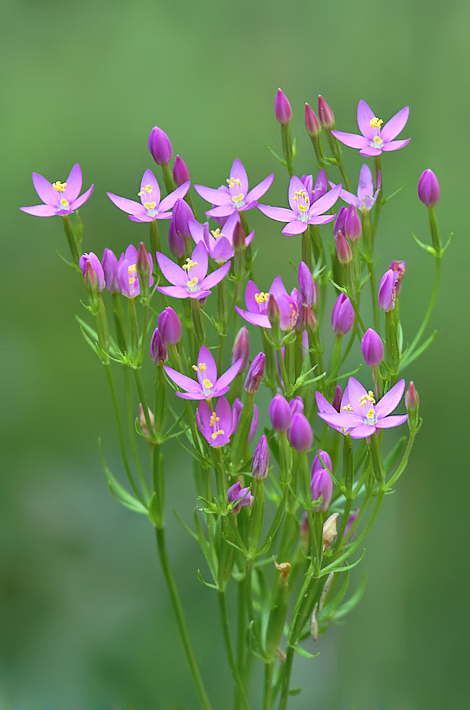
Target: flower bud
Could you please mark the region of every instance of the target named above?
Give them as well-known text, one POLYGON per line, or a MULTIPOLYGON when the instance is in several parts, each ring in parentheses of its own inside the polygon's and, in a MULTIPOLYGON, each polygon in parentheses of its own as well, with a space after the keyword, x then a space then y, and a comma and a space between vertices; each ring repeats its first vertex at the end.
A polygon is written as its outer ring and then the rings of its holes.
POLYGON ((242 226, 239 221, 235 226, 232 239, 233 247, 234 251, 241 251, 245 249, 245 234, 242 226))
POLYGON ((305 329, 310 336, 316 333, 318 329, 318 323, 316 318, 312 310, 307 306, 302 306, 302 320, 305 329))
POLYGON ((331 319, 333 330, 336 335, 344 335, 349 331, 353 324, 355 315, 354 310, 348 297, 344 293, 340 293, 333 308, 331 319))
POLYGON ((326 520, 323 526, 323 552, 325 552, 332 544, 337 534, 337 520, 339 516, 339 513, 334 513, 326 520))
POLYGON ((332 405, 339 414, 340 410, 341 404, 343 393, 342 389, 340 385, 336 385, 335 392, 332 403, 332 405))
POLYGON ((314 281, 312 273, 308 266, 302 261, 301 260, 298 271, 299 293, 302 305, 306 305, 310 308, 314 308, 317 304, 318 292, 317 286, 314 281))
POLYGON ((406 266, 404 261, 399 261, 395 260, 391 262, 390 267, 394 273, 395 277, 395 283, 396 293, 399 294, 401 289, 401 282, 405 274, 406 266))
POLYGON ((305 452, 312 446, 313 440, 313 434, 311 426, 304 414, 297 412, 292 417, 291 425, 289 431, 289 440, 292 447, 299 452, 305 452))
POLYGON ((411 381, 406 392, 405 397, 405 404, 407 412, 409 416, 409 420, 410 426, 414 429, 416 429, 418 424, 419 402, 419 397, 416 389, 413 382, 411 381))
MULTIPOLYGON (((140 402, 139 407, 139 422, 142 433, 149 438, 151 435, 148 430, 148 429, 144 413, 142 404, 140 402)), ((153 412, 148 408, 149 419, 153 429, 154 428, 155 420, 153 412)))
POLYGON ((189 227, 189 220, 195 218, 190 207, 184 199, 177 199, 172 210, 172 219, 177 236, 184 239, 190 239, 191 235, 189 227))
POLYGON ((143 242, 140 242, 137 256, 136 265, 138 276, 143 280, 144 284, 148 284, 149 280, 150 270, 149 255, 143 242))
POLYGON ((243 325, 236 335, 232 350, 231 359, 232 366, 238 359, 242 358, 242 364, 239 373, 243 372, 247 369, 249 358, 250 343, 249 342, 249 334, 247 328, 243 325))
POLYGON ((349 535, 351 528, 354 523, 354 522, 357 517, 359 510, 359 508, 357 508, 349 515, 347 524, 346 525, 343 538, 344 539, 349 535))
POLYGON ((270 293, 268 302, 267 313, 269 321, 273 329, 279 328, 281 319, 281 312, 276 300, 272 293, 271 295, 270 293))
POLYGON ((312 476, 320 469, 326 469, 332 472, 332 463, 330 455, 325 451, 319 449, 318 453, 315 457, 312 466, 311 470, 312 476))
POLYGON ((83 254, 80 258, 79 264, 86 283, 91 288, 96 288, 101 293, 105 287, 105 277, 103 268, 99 259, 93 252, 83 254))
POLYGON ((109 293, 116 293, 120 291, 117 274, 118 268, 118 261, 116 256, 111 249, 105 248, 103 254, 102 266, 105 278, 106 287, 109 293))
POLYGON ((338 212, 333 228, 333 234, 335 238, 339 231, 343 232, 344 235, 345 229, 345 221, 348 209, 344 206, 341 206, 338 212))
POLYGON ((175 310, 171 307, 166 307, 158 317, 158 327, 162 341, 166 345, 174 346, 181 340, 182 334, 182 328, 180 319, 175 310))
POLYGON ((269 414, 273 428, 276 432, 284 432, 288 430, 291 425, 291 411, 288 401, 280 394, 276 394, 273 398, 269 406, 269 414))
POLYGON ((289 402, 290 411, 292 416, 296 413, 299 412, 299 413, 303 413, 304 409, 304 403, 301 397, 299 395, 289 402))
POLYGON ((164 131, 156 126, 155 126, 150 133, 148 143, 149 150, 155 161, 158 165, 164 165, 168 164, 172 156, 172 148, 170 140, 164 131))
POLYGON ((318 97, 318 113, 320 122, 323 128, 330 130, 335 127, 335 120, 333 112, 330 107, 320 94, 318 97))
POLYGON ((362 227, 361 220, 357 211, 354 205, 350 204, 345 217, 344 233, 347 238, 352 241, 357 241, 361 237, 362 231, 362 227))
POLYGON ((312 475, 311 486, 311 500, 314 501, 322 498, 321 502, 313 508, 313 511, 318 512, 327 510, 331 501, 333 489, 333 485, 330 473, 326 468, 320 468, 312 475))
POLYGON ((395 308, 396 289, 395 284, 395 275, 392 269, 389 269, 384 275, 381 280, 379 288, 378 301, 379 306, 385 313, 389 312, 395 308))
POLYGON ((241 484, 238 480, 234 485, 229 488, 227 494, 229 503, 237 503, 233 509, 232 507, 232 513, 236 514, 241 511, 242 506, 248 505, 252 506, 254 498, 251 494, 249 487, 241 488, 241 484))
POLYGON ((181 259, 185 254, 185 244, 184 239, 180 237, 177 233, 174 219, 172 218, 170 222, 169 231, 169 247, 171 252, 177 259, 181 259))
POLYGON ((437 177, 431 169, 426 169, 419 178, 418 187, 418 197, 423 204, 428 207, 433 207, 438 204, 440 197, 440 186, 437 177))
POLYGON ((156 328, 152 336, 150 346, 150 351, 151 357, 155 365, 160 365, 167 361, 168 358, 166 345, 163 342, 158 328, 156 328))
POLYGON ((336 251, 339 263, 344 266, 346 266, 351 263, 352 259, 352 252, 348 242, 342 231, 338 231, 335 239, 336 247, 336 251))
POLYGON ((268 473, 269 461, 269 452, 267 439, 266 435, 263 435, 256 446, 252 461, 252 469, 253 477, 257 479, 265 479, 268 473))
POLYGON ((321 132, 321 126, 316 115, 307 102, 305 105, 305 126, 308 133, 310 137, 315 138, 319 136, 321 132))
POLYGON ((378 367, 384 358, 384 348, 383 343, 380 337, 373 329, 369 328, 364 335, 361 341, 361 350, 365 361, 368 366, 374 367, 378 367))
MULTIPOLYGON (((237 429, 239 424, 241 413, 243 408, 243 404, 238 396, 234 402, 232 406, 232 430, 234 433, 237 429)), ((256 405, 254 403, 253 408, 253 412, 252 419, 248 436, 247 443, 251 443, 255 435, 256 431, 259 421, 259 411, 256 405)))
POLYGON ((283 125, 287 125, 290 121, 292 117, 292 112, 290 104, 286 96, 279 87, 277 91, 275 99, 275 117, 279 124, 283 125))
POLYGON ((253 394, 257 392, 262 379, 263 379, 265 363, 265 354, 260 352, 253 360, 247 375, 244 386, 245 391, 250 394, 253 394))
POLYGON ((190 180, 189 172, 187 167, 183 159, 178 155, 177 155, 174 162, 173 169, 173 177, 176 187, 180 186, 185 182, 190 180))

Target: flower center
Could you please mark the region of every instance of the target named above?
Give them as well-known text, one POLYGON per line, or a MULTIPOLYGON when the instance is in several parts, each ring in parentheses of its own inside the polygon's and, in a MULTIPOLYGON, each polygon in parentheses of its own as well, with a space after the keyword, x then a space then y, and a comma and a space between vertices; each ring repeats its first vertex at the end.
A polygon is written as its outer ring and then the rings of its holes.
MULTIPOLYGON (((182 265, 182 269, 188 272, 193 268, 199 264, 188 257, 186 260, 186 263, 182 265)), ((196 281, 197 283, 197 278, 196 281)))
POLYGON ((241 206, 244 200, 244 194, 242 193, 237 194, 239 195, 234 195, 232 196, 232 200, 237 206, 241 206))
POLYGON ((59 181, 57 181, 53 183, 52 184, 53 189, 59 192, 65 192, 67 182, 63 183, 59 181))
POLYGON ((295 303, 291 302, 290 305, 291 310, 289 316, 289 329, 292 329, 295 325, 297 321, 298 317, 298 310, 295 303))
POLYGON ((378 149, 381 149, 383 144, 383 140, 377 135, 376 135, 371 142, 371 147, 378 149))
POLYGON ((63 197, 60 201, 60 205, 64 208, 70 207, 69 206, 69 202, 64 198, 63 197))
POLYGON ((156 202, 155 201, 149 202, 148 201, 144 203, 144 207, 148 210, 154 210, 156 206, 156 202))
POLYGON ((383 120, 376 117, 373 117, 370 121, 370 127, 377 129, 380 129, 383 124, 383 120))
POLYGON ((137 271, 136 264, 135 264, 128 266, 128 281, 130 286, 131 286, 135 283, 137 271))
POLYGON ((366 418, 366 423, 370 425, 375 425, 376 421, 375 411, 373 407, 370 407, 370 408, 367 413, 366 418))
POLYGON ((256 302, 260 305, 269 300, 269 293, 261 292, 255 294, 255 298, 256 302))
POLYGON ((298 202, 296 206, 299 212, 299 219, 302 221, 306 221, 307 217, 306 214, 309 208, 310 201, 308 195, 306 191, 302 189, 295 192, 291 199, 296 202, 298 202))
POLYGON ((222 430, 217 430, 212 433, 212 438, 215 442, 215 440, 219 435, 224 435, 225 432, 222 430))
POLYGON ((204 388, 207 390, 211 389, 213 386, 213 384, 209 379, 205 378, 202 383, 204 388))
POLYGON ((199 290, 198 282, 198 278, 197 277, 193 277, 193 278, 188 280, 187 283, 187 287, 189 292, 195 292, 199 290))
POLYGON ((209 421, 211 427, 215 426, 216 422, 217 422, 221 419, 214 413, 216 412, 213 412, 210 419, 210 423, 209 421))
POLYGON ((352 406, 351 404, 347 404, 342 407, 343 410, 350 412, 354 411, 352 406))

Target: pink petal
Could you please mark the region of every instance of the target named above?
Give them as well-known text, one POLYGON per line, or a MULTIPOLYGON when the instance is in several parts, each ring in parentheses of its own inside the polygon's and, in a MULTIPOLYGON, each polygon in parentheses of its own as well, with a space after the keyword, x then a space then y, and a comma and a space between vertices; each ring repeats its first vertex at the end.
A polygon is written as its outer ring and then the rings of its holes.
POLYGON ((288 295, 282 280, 281 276, 277 276, 273 281, 269 290, 269 293, 273 295, 276 298, 280 296, 286 296, 288 295))
POLYGON ((375 407, 375 412, 378 418, 383 418, 392 412, 398 405, 402 398, 405 386, 405 380, 402 379, 391 388, 380 400, 375 407))
POLYGON ((248 193, 245 198, 245 202, 256 202, 259 198, 265 194, 270 187, 272 183, 274 178, 274 174, 272 174, 267 177, 250 191, 248 193))
POLYGON ((361 99, 358 104, 357 115, 357 121, 359 129, 364 136, 369 139, 372 139, 378 130, 370 126, 370 122, 375 116, 375 115, 370 108, 366 102, 361 99))
POLYGON ((209 202, 214 205, 226 205, 232 203, 231 197, 227 189, 220 188, 216 189, 211 188, 196 184, 194 188, 201 197, 209 202))
POLYGON ((72 168, 66 181, 66 188, 64 194, 65 199, 67 199, 70 203, 77 199, 82 187, 82 174, 80 166, 77 162, 72 168))
POLYGON ((281 233, 287 236, 294 236, 302 233, 306 231, 308 227, 308 224, 295 219, 288 223, 281 231, 281 233))
POLYGON ((317 405, 319 412, 330 414, 338 414, 337 411, 319 391, 316 391, 315 394, 317 405))
POLYGON ((379 420, 375 426, 382 429, 386 428, 390 428, 401 425, 408 419, 408 415, 392 415, 379 420))
POLYGON ((20 210, 26 213, 34 216, 47 217, 52 216, 56 214, 56 209, 49 205, 43 204, 45 205, 41 205, 26 207, 20 207, 20 210))
POLYGON ((112 202, 120 209, 130 215, 138 214, 142 213, 143 207, 141 204, 129 199, 118 196, 108 192, 107 195, 112 202))
POLYGON ((367 438, 374 434, 376 430, 376 426, 366 424, 362 424, 353 428, 352 428, 349 434, 353 439, 367 438))
POLYGON ((206 365, 206 369, 200 373, 199 369, 196 374, 201 385, 203 384, 203 380, 208 379, 212 384, 214 386, 217 380, 217 367, 214 359, 211 353, 207 347, 203 345, 200 349, 197 362, 198 368, 202 364, 206 365))
POLYGON ((179 286, 173 286, 163 287, 157 286, 157 290, 161 293, 168 296, 178 298, 188 298, 190 295, 187 288, 179 286))
POLYGON ((373 187, 372 174, 370 169, 367 164, 363 164, 360 171, 359 179, 357 196, 361 202, 366 196, 373 197, 374 192, 373 187))
POLYGON ((334 130, 330 132, 341 142, 349 147, 359 149, 364 148, 369 144, 369 140, 363 136, 355 134, 349 133, 334 130))
POLYGON ((164 366, 164 369, 169 378, 179 387, 180 387, 188 392, 198 393, 202 390, 198 382, 186 376, 167 366, 164 366))
POLYGON ((231 204, 224 204, 216 207, 205 212, 206 216, 215 218, 222 217, 227 217, 231 215, 235 210, 236 212, 236 207, 231 204))
POLYGON ((409 116, 409 107, 406 106, 391 118, 382 128, 380 136, 386 144, 391 141, 402 131, 406 124, 409 116))
POLYGON ((70 204, 70 209, 75 210, 82 206, 88 199, 93 191, 94 185, 92 184, 90 188, 77 199, 70 204))
POLYGON ((222 388, 230 384, 239 372, 243 362, 243 358, 239 358, 217 381, 216 386, 217 391, 222 388))
POLYGON ((332 215, 323 215, 315 216, 315 215, 309 218, 308 223, 308 224, 319 225, 328 223, 334 220, 336 216, 336 214, 332 215))
POLYGON ((157 252, 156 256, 159 267, 165 277, 171 284, 187 289, 186 283, 187 283, 186 275, 182 268, 169 259, 168 257, 161 253, 157 252))
MULTIPOLYGON (((255 296, 261 292, 256 285, 253 280, 249 280, 246 287, 245 296, 245 300, 246 306, 249 312, 255 313, 259 313, 263 307, 256 300, 255 296)), ((267 303, 264 304, 264 310, 268 309, 267 308, 267 303)))
POLYGON ((216 285, 225 277, 230 269, 230 262, 227 263, 207 276, 200 284, 200 288, 206 290, 213 288, 216 285))
POLYGON ((248 191, 248 180, 246 171, 243 165, 239 159, 235 159, 232 165, 229 177, 236 179, 240 181, 240 186, 239 191, 246 196, 248 191))
POLYGON ((329 413, 319 412, 318 414, 321 418, 329 424, 335 427, 339 427, 343 429, 347 429, 358 426, 362 424, 362 420, 359 416, 349 412, 339 413, 335 410, 334 414, 327 414, 329 413))
POLYGON ((228 437, 232 432, 232 415, 229 403, 228 402, 225 397, 222 396, 218 401, 216 407, 216 415, 220 418, 219 424, 219 428, 223 430, 228 437))
POLYGON ((229 241, 224 235, 216 239, 211 240, 215 243, 210 253, 212 258, 217 262, 220 263, 226 262, 234 256, 234 252, 232 246, 229 241))
POLYGON ((188 191, 191 183, 187 181, 177 188, 172 192, 165 197, 161 202, 158 210, 164 212, 172 209, 174 205, 177 200, 182 198, 186 195, 188 191))
POLYGON ((373 148, 369 145, 365 147, 361 150, 360 151, 360 155, 361 155, 365 157, 375 157, 381 154, 383 147, 380 149, 373 148))
POLYGON ((338 185, 314 202, 309 211, 309 216, 316 216, 321 214, 327 211, 335 204, 339 197, 342 189, 342 184, 338 184, 338 185))
POLYGON ((39 197, 45 204, 58 206, 59 200, 62 195, 53 188, 51 183, 42 176, 34 172, 33 171, 32 176, 33 185, 39 197))
POLYGON ((258 326, 269 329, 271 326, 267 315, 257 314, 245 311, 244 311, 236 305, 235 309, 244 320, 253 325, 258 326))
POLYGON ((295 193, 301 191, 306 193, 305 187, 301 180, 295 175, 291 177, 288 190, 288 200, 291 208, 297 216, 297 198, 295 193), (296 199, 293 198, 296 197, 296 199))
POLYGON ((382 150, 388 152, 397 150, 407 145, 411 139, 409 137, 409 139, 393 141, 388 143, 386 143, 382 146, 382 150))
POLYGON ((197 278, 199 284, 205 279, 208 268, 208 252, 204 242, 200 241, 196 246, 191 256, 192 261, 196 262, 196 266, 192 267, 188 272, 188 278, 197 278))
POLYGON ((348 381, 348 392, 349 402, 353 408, 355 413, 358 414, 362 412, 365 408, 365 405, 361 407, 361 398, 367 394, 367 392, 363 385, 357 381, 354 377, 350 377, 348 381))
POLYGON ((285 208, 263 205, 258 204, 257 206, 260 211, 268 217, 277 221, 284 222, 289 222, 296 218, 296 213, 289 209, 285 208))
POLYGON ((150 202, 155 201, 157 205, 159 205, 161 196, 159 184, 151 170, 147 169, 144 173, 141 181, 140 192, 143 192, 141 196, 141 200, 142 204, 148 201, 150 202), (152 188, 152 193, 148 194, 147 192, 142 189, 148 185, 152 188))

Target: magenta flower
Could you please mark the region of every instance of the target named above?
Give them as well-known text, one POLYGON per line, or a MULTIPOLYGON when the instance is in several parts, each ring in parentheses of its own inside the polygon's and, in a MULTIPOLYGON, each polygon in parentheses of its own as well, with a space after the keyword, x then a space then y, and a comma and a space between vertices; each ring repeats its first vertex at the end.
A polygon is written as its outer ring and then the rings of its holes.
MULTIPOLYGON (((357 195, 352 194, 346 190, 342 189, 339 197, 344 200, 347 204, 351 204, 362 212, 370 211, 375 203, 380 190, 381 180, 381 173, 379 170, 376 191, 374 189, 371 171, 367 164, 363 164, 360 171, 357 195)), ((329 184, 333 189, 336 185, 330 181, 329 184)))
POLYGON ((228 444, 233 430, 232 423, 232 415, 230 406, 225 397, 220 397, 214 412, 204 400, 200 402, 196 416, 197 425, 202 434, 212 447, 219 447, 228 444))
POLYGON ((298 316, 298 296, 297 289, 293 289, 289 296, 283 284, 280 275, 273 280, 269 293, 265 293, 259 290, 254 282, 250 280, 247 285, 245 294, 246 312, 236 305, 236 310, 248 323, 266 328, 272 328, 267 314, 269 297, 272 294, 280 310, 280 326, 282 330, 290 330, 295 326, 298 316))
POLYGON ((173 297, 182 298, 203 299, 211 293, 210 289, 220 282, 227 274, 230 268, 230 262, 208 275, 208 253, 204 243, 198 243, 191 256, 182 267, 176 264, 163 254, 158 251, 156 255, 159 266, 166 279, 173 285, 164 287, 157 286, 157 290, 164 294, 173 297))
MULTIPOLYGON (((338 415, 338 411, 341 412, 349 411, 348 387, 346 386, 337 410, 336 405, 340 394, 337 395, 338 386, 335 395, 332 405, 330 404, 326 398, 318 391, 315 392, 316 402, 319 416, 327 421, 323 415, 338 415)), ((350 428, 342 421, 337 425, 330 424, 334 429, 344 434, 348 433, 350 428)))
POLYGON ((96 255, 93 252, 82 254, 79 260, 79 266, 88 286, 92 286, 96 285, 98 291, 102 292, 105 287, 105 274, 100 261, 96 255))
POLYGON ((179 187, 160 201, 161 194, 157 180, 151 171, 148 168, 144 173, 141 183, 141 187, 138 195, 141 199, 141 203, 126 198, 120 197, 108 192, 107 194, 110 200, 120 209, 128 214, 129 219, 138 222, 151 222, 157 219, 170 219, 172 215, 171 210, 177 199, 185 197, 191 183, 185 182, 179 187))
MULTIPOLYGON (((238 212, 233 212, 225 222, 222 228, 218 228, 210 231, 208 221, 202 225, 194 219, 189 219, 189 230, 193 239, 196 243, 203 242, 212 258, 220 265, 234 256, 233 238, 235 229, 240 222, 238 212)), ((250 244, 254 236, 254 230, 245 239, 245 247, 250 244)))
POLYGON ((231 513, 235 514, 239 513, 242 507, 246 505, 253 506, 254 498, 250 491, 250 487, 241 488, 241 484, 238 480, 235 484, 228 489, 228 500, 230 504, 236 503, 235 508, 234 506, 231 513))
POLYGON ((227 217, 235 212, 248 210, 257 206, 257 200, 265 194, 271 185, 275 174, 270 175, 250 191, 248 189, 248 178, 244 167, 240 160, 236 159, 233 163, 230 173, 230 177, 227 180, 227 186, 223 185, 216 189, 211 188, 200 185, 194 185, 195 189, 201 197, 214 205, 213 208, 205 212, 206 215, 214 218, 221 217, 227 217))
POLYGON ((381 155, 382 151, 392 151, 397 150, 407 145, 410 139, 394 141, 396 137, 404 128, 409 116, 409 107, 405 107, 396 114, 382 127, 383 121, 376 117, 365 101, 359 100, 357 112, 357 122, 362 135, 354 134, 334 130, 330 131, 339 141, 350 147, 358 149, 361 155, 368 157, 381 155))
POLYGON ((72 168, 67 179, 64 183, 57 181, 53 183, 48 182, 44 177, 36 173, 32 172, 32 179, 34 187, 39 197, 45 204, 19 208, 24 212, 36 216, 47 217, 57 215, 61 216, 70 214, 83 205, 89 198, 93 190, 94 184, 82 195, 78 197, 82 186, 82 175, 80 166, 77 162, 72 168))
POLYGON ((356 439, 369 437, 378 429, 391 428, 402 424, 408 419, 408 415, 389 415, 398 405, 402 397, 405 386, 405 379, 401 380, 388 391, 376 405, 373 392, 368 392, 354 377, 350 377, 347 388, 349 402, 347 406, 342 405, 340 413, 324 413, 319 410, 319 416, 331 426, 336 429, 340 426, 344 433, 349 433, 352 438, 356 439))
POLYGON ((186 399, 197 400, 210 399, 213 397, 218 397, 229 391, 229 385, 241 369, 242 362, 242 358, 238 359, 218 380, 216 364, 212 355, 206 347, 202 346, 199 352, 197 365, 192 365, 197 377, 197 381, 180 373, 169 367, 164 368, 167 375, 175 384, 187 392, 176 392, 177 396, 186 399))
POLYGON ((262 205, 257 205, 261 212, 270 218, 282 222, 289 222, 282 231, 283 235, 292 236, 305 232, 309 224, 318 225, 334 221, 335 215, 328 215, 322 214, 333 206, 339 197, 342 188, 340 184, 313 202, 302 180, 293 175, 289 183, 288 198, 291 209, 262 205))
MULTIPOLYGON (((117 279, 122 295, 128 298, 134 298, 140 294, 140 283, 138 275, 137 266, 138 251, 133 245, 129 245, 125 253, 121 254, 118 264, 117 271, 117 279)), ((151 255, 147 255, 149 266, 149 287, 153 286, 154 280, 152 275, 153 265, 153 261, 151 255)))

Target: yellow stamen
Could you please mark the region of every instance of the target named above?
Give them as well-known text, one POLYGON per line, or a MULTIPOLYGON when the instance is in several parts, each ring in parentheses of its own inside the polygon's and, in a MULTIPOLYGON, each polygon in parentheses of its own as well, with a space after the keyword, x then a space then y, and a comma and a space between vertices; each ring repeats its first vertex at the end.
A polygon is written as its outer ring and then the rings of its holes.
POLYGON ((307 208, 307 206, 303 204, 299 204, 298 207, 299 210, 303 212, 306 212, 307 208))
POLYGON ((230 177, 226 180, 230 188, 235 186, 236 185, 240 186, 241 188, 241 183, 239 179, 230 177))
POLYGON ((153 190, 151 185, 149 184, 145 186, 144 186, 138 194, 138 196, 143 196, 145 192, 146 193, 149 195, 151 194, 153 190))
POLYGON ((150 202, 146 202, 144 203, 144 207, 147 209, 151 209, 153 210, 156 206, 156 202, 154 201, 150 202))
POLYGON ((210 389, 213 387, 213 383, 208 379, 207 378, 203 380, 203 385, 206 389, 210 389))
POLYGON ((379 149, 382 147, 383 141, 379 136, 374 136, 373 140, 373 144, 374 142, 376 148, 379 149))
POLYGON ((188 285, 189 284, 194 287, 195 286, 196 286, 198 282, 198 278, 196 277, 194 277, 188 281, 188 285))
POLYGON ((212 439, 214 440, 220 435, 224 435, 225 432, 222 430, 217 430, 217 431, 212 433, 212 439))
POLYGON ((255 299, 258 304, 261 304, 268 301, 269 299, 269 293, 261 292, 255 294, 255 299))
POLYGON ((137 269, 135 264, 128 266, 128 277, 129 285, 133 285, 134 284, 136 279, 135 276, 137 273, 137 269))
POLYGON ((218 228, 214 230, 211 230, 211 233, 214 238, 217 239, 222 236, 224 236, 220 229, 221 228, 218 228))
POLYGON ((378 129, 380 129, 383 124, 383 120, 376 117, 373 117, 370 121, 370 127, 378 129))
POLYGON ((192 367, 196 372, 200 372, 201 373, 207 370, 207 366, 205 363, 201 363, 198 365, 193 365, 192 367))
POLYGON ((375 412, 373 408, 371 407, 368 411, 366 416, 367 418, 368 419, 373 420, 375 417, 375 412))
MULTIPOLYGON (((191 269, 198 265, 198 263, 193 261, 189 258, 187 258, 185 264, 183 264, 182 269, 189 272, 191 269)), ((197 278, 196 281, 197 283, 197 278)))
POLYGON ((212 428, 215 424, 217 422, 221 419, 220 418, 216 416, 215 412, 213 412, 210 419, 210 425, 212 428))
POLYGON ((367 401, 373 403, 371 404, 375 404, 375 400, 373 392, 369 390, 368 394, 361 396, 360 401, 360 406, 364 406, 366 402, 367 401))
POLYGON ((63 197, 60 201, 61 206, 65 208, 69 207, 69 202, 64 198, 63 197))
POLYGON ((342 409, 349 412, 353 411, 353 409, 352 405, 349 404, 344 406, 343 405, 342 409))
POLYGON ((243 201, 244 197, 243 193, 239 193, 241 194, 231 196, 234 203, 238 203, 242 201, 243 201))
POLYGON ((59 192, 65 192, 67 182, 63 183, 59 181, 57 181, 53 183, 52 184, 53 189, 59 192))

